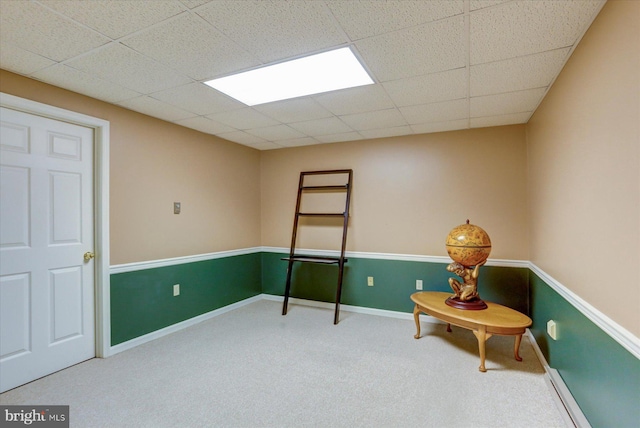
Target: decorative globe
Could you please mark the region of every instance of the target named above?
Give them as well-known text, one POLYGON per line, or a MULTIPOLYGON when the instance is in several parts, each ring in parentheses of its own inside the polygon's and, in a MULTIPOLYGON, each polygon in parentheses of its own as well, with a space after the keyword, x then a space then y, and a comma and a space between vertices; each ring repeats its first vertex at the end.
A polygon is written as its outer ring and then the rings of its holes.
POLYGON ((446 247, 449 256, 455 261, 466 267, 474 266, 485 261, 488 257, 491 251, 491 242, 489 236, 481 227, 471 224, 470 225, 468 219, 466 224, 459 225, 452 229, 447 238, 446 247))

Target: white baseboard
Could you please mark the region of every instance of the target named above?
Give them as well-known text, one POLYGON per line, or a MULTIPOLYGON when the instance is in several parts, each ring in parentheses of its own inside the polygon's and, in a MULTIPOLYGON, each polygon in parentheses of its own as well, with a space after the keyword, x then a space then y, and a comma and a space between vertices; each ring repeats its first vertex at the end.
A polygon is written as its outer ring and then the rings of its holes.
MULTIPOLYGON (((549 366, 532 333, 527 328, 527 335, 538 358, 545 371, 545 380, 558 409, 568 427, 587 428, 591 428, 591 426, 567 387, 557 370, 553 369, 549 366)), ((343 311, 388 317, 414 321, 413 313, 393 311, 347 305, 341 304, 339 308, 343 311)), ((333 310, 335 307, 335 303, 321 302, 296 298, 289 298, 290 303, 333 310)), ((436 318, 420 313, 420 320, 431 323, 442 324, 447 324, 436 318)), ((284 297, 275 295, 263 294, 261 298, 272 301, 283 302, 284 297)))
POLYGON ((108 357, 133 348, 143 344, 189 327, 199 323, 255 302, 263 299, 261 294, 223 307, 172 325, 167 327, 110 347, 108 357))
MULTIPOLYGON (((548 275, 533 263, 527 261, 491 260, 487 265, 510 267, 525 267, 538 276, 551 288, 575 308, 636 357, 640 359, 640 339, 603 314, 563 285, 548 275)), ((545 370, 545 378, 556 404, 568 427, 586 428, 591 426, 558 372, 549 366, 532 333, 528 331, 528 336, 538 358, 545 370)), ((132 348, 249 304, 263 299, 282 302, 283 296, 261 294, 224 307, 117 345, 110 347, 106 357, 132 348)), ((112 274, 212 259, 261 252, 288 253, 289 249, 276 247, 255 247, 244 249, 170 259, 113 266, 110 273, 112 274)), ((371 253, 355 252, 346 252, 348 257, 440 263, 448 262, 448 258, 429 256, 371 253)), ((340 305, 342 311, 389 317, 413 321, 413 314, 402 312, 347 305, 340 305)), ((318 307, 333 310, 336 304, 296 298, 290 298, 289 301, 294 304, 318 307)), ((420 314, 421 321, 432 323, 444 323, 428 315, 420 314)), ((310 253, 331 255, 335 252, 308 250, 310 253)))
MULTIPOLYGON (((537 275, 550 287, 557 292, 568 302, 622 346, 640 360, 640 339, 587 302, 550 276, 530 261, 518 260, 489 259, 486 265, 503 267, 526 268, 537 275)), ((116 265, 110 266, 110 274, 114 274, 161 267, 261 252, 267 252, 287 254, 290 248, 262 246, 181 257, 116 265)), ((405 261, 440 263, 450 263, 449 257, 402 254, 359 252, 346 252, 347 257, 366 259, 405 261)), ((327 250, 297 249, 298 253, 334 256, 340 252, 327 250)), ((356 307, 350 308, 345 305, 345 310, 363 313, 371 313, 369 308, 356 307)), ((380 314, 379 310, 373 310, 376 314, 380 314)))
POLYGON ((563 418, 568 427, 587 428, 591 428, 590 424, 577 403, 557 370, 550 367, 530 330, 526 331, 538 359, 545 370, 545 379, 555 403, 563 418))
MULTIPOLYGON (((414 319, 413 313, 394 311, 340 304, 340 310, 343 311, 357 313, 387 317, 391 318, 404 319, 413 321, 414 319)), ((334 310, 335 306, 335 303, 323 302, 289 297, 289 303, 334 310)), ((421 313, 420 316, 421 321, 438 324, 445 324, 444 322, 431 316, 421 313)), ((263 299, 272 301, 283 302, 284 298, 283 296, 265 294, 261 294, 263 299)))
MULTIPOLYGON (((108 356, 116 354, 189 327, 260 300, 268 300, 282 302, 285 297, 267 294, 261 294, 223 307, 155 331, 119 344, 111 347, 108 356)), ((340 307, 343 311, 388 317, 402 319, 413 320, 413 314, 409 313, 354 306, 341 304, 340 307)), ((335 303, 320 302, 296 298, 289 298, 290 303, 322 308, 329 309, 334 309, 335 303)), ((444 323, 433 317, 424 314, 420 314, 421 321, 433 323, 444 323)))
MULTIPOLYGON (((557 370, 553 369, 549 366, 532 333, 527 329, 527 334, 535 352, 546 373, 545 378, 556 404, 568 427, 587 428, 591 427, 557 370)), ((255 302, 265 300, 283 302, 284 296, 265 294, 260 294, 209 312, 170 326, 111 347, 108 355, 111 356, 194 325, 255 302)), ((414 317, 412 313, 401 312, 341 304, 340 308, 342 311, 409 320, 413 321, 414 317)), ((334 310, 335 303, 322 302, 290 297, 289 303, 334 310)), ((420 320, 431 323, 444 324, 442 320, 420 313, 420 320)))

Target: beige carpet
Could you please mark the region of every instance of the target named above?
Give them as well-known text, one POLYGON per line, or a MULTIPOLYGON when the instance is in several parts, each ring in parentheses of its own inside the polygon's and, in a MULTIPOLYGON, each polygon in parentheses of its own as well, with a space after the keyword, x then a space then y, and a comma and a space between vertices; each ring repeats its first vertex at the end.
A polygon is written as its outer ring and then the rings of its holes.
POLYGON ((444 325, 422 322, 422 339, 414 340, 415 327, 412 321, 342 311, 339 325, 332 325, 333 314, 331 310, 292 304, 287 316, 280 315, 281 303, 261 300, 181 331, 105 359, 90 360, 0 395, 0 404, 69 404, 71 427, 499 427, 566 427, 544 380, 544 372, 527 337, 523 338, 520 363, 513 358, 513 338, 494 336, 487 343, 487 373, 478 372, 477 341, 471 331, 453 327, 453 333, 447 333, 444 325))

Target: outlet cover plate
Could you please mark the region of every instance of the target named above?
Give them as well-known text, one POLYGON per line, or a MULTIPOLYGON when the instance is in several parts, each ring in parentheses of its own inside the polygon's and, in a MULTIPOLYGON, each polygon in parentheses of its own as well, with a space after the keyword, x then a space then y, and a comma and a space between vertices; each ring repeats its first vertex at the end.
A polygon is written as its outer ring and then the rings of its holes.
POLYGON ((557 340, 557 325, 555 321, 551 320, 550 319, 547 323, 547 332, 550 337, 554 340, 557 340))

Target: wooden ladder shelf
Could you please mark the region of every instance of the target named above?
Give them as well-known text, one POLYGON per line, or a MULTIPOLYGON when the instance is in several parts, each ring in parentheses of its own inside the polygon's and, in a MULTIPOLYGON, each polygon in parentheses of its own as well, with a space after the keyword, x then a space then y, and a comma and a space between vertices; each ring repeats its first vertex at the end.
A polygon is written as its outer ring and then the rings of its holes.
POLYGON ((339 313, 343 279, 344 265, 348 260, 345 256, 346 241, 353 173, 352 169, 342 169, 340 170, 310 171, 300 173, 295 215, 289 256, 282 259, 288 261, 288 265, 282 315, 286 315, 287 313, 293 267, 294 262, 329 264, 338 265, 338 277, 335 304, 334 325, 339 323, 339 313), (304 255, 296 253, 296 241, 300 217, 342 217, 342 239, 339 257, 304 255), (343 212, 339 213, 333 212, 300 212, 303 194, 310 192, 324 192, 330 192, 343 191, 345 195, 345 203, 343 212), (333 185, 321 185, 305 186, 305 177, 319 175, 347 175, 347 184, 333 185))

